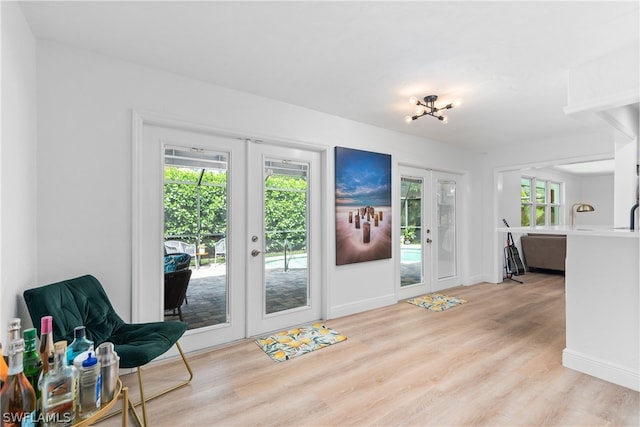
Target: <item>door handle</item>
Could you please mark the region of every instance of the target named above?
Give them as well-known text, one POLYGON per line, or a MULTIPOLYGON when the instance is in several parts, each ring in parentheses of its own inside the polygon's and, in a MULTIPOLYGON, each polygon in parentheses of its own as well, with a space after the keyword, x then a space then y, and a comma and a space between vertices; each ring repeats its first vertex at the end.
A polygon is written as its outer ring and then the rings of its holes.
POLYGON ((257 257, 261 252, 259 250, 255 249, 253 250, 252 250, 251 254, 253 257, 257 257))

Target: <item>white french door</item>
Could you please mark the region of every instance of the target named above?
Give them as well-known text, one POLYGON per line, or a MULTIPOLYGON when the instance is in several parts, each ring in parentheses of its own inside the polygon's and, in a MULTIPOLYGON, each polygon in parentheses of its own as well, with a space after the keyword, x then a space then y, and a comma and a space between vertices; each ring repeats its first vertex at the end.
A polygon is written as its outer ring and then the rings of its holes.
POLYGON ((460 179, 459 175, 405 166, 400 165, 399 215, 400 219, 398 232, 400 252, 398 257, 399 277, 396 294, 398 300, 404 299, 456 286, 461 283, 459 268, 459 232, 458 221, 459 211, 458 183, 460 179))
MULTIPOLYGON (((185 351, 195 351, 278 329, 318 320, 321 316, 321 203, 321 152, 254 143, 244 139, 219 135, 216 131, 156 117, 134 114, 132 213, 132 321, 138 322, 178 320, 165 317, 164 298, 163 253, 168 247, 185 244, 182 248, 206 244, 201 262, 193 266, 189 289, 199 286, 200 294, 215 292, 215 299, 202 314, 204 322, 191 323, 181 342, 185 351), (167 236, 167 219, 169 215, 164 198, 174 190, 170 186, 189 186, 198 199, 198 216, 184 208, 179 215, 193 214, 193 218, 184 221, 185 230, 171 232, 182 235, 167 236), (199 169, 197 187, 189 181, 189 175, 169 174, 168 169, 199 169), (214 320, 208 310, 217 311, 214 320), (218 250, 224 250, 223 256, 217 257, 218 250)), ((193 310, 200 301, 192 293, 182 311, 193 310)))
POLYGON ((321 275, 320 271, 321 231, 320 202, 321 198, 320 153, 314 151, 254 143, 250 143, 248 157, 249 187, 247 205, 248 233, 247 252, 247 332, 251 336, 317 320, 321 318, 321 275), (288 212, 287 217, 282 216, 284 212, 288 212))
MULTIPOLYGON (((224 268, 210 266, 203 268, 193 267, 189 287, 192 291, 199 286, 206 298, 210 298, 215 287, 217 303, 206 304, 204 318, 216 316, 219 320, 194 324, 188 321, 189 329, 181 340, 183 348, 188 352, 244 338, 246 329, 246 316, 244 300, 246 300, 243 237, 246 226, 244 222, 246 175, 246 144, 233 138, 216 135, 205 131, 187 130, 169 125, 144 123, 140 128, 134 152, 133 243, 133 299, 132 316, 135 323, 165 319, 164 298, 163 255, 168 243, 165 238, 165 217, 167 213, 164 198, 167 186, 180 184, 167 179, 166 170, 169 165, 177 166, 181 169, 201 169, 226 174, 226 183, 222 184, 224 197, 222 209, 226 225, 220 235, 214 238, 226 237, 226 252, 224 268)), ((192 240, 194 235, 202 238, 195 209, 183 210, 183 214, 191 215, 181 224, 185 227, 184 236, 171 238, 171 246, 176 241, 183 245, 179 252, 189 252, 185 247, 196 247, 200 241, 192 240)), ((203 302, 192 296, 186 303, 189 310, 203 302)), ((218 187, 201 188, 203 192, 215 188, 219 191, 218 187)))

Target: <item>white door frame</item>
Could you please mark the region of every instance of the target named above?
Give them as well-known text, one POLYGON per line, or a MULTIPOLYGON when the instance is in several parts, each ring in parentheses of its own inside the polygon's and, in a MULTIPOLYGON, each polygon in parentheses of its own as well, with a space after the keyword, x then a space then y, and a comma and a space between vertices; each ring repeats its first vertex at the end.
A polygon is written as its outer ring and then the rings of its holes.
MULTIPOLYGON (((159 284, 163 282, 162 254, 164 222, 162 205, 163 201, 163 150, 161 145, 147 146, 144 141, 145 126, 156 126, 178 131, 183 131, 201 134, 205 137, 232 139, 238 150, 230 150, 230 161, 234 161, 227 194, 240 194, 247 189, 248 181, 246 168, 248 163, 247 145, 252 142, 270 141, 269 137, 251 136, 241 133, 185 121, 149 112, 133 110, 132 115, 132 231, 131 321, 135 323, 164 320, 163 297, 159 284), (149 185, 149 178, 154 182, 149 185), (240 168, 237 162, 243 163, 240 168)), ((247 236, 246 197, 233 197, 233 211, 229 211, 228 224, 229 233, 240 237, 228 242, 229 259, 237 261, 229 272, 229 279, 243 284, 234 295, 230 295, 230 310, 246 304, 247 269, 245 261, 249 253, 247 236)), ((243 310, 242 332, 239 336, 236 330, 240 323, 234 320, 232 328, 227 324, 187 331, 181 341, 183 349, 187 352, 222 344, 250 335, 247 327, 246 306, 243 310), (203 340, 202 334, 214 329, 226 329, 228 333, 218 334, 220 338, 203 340)), ((328 228, 327 215, 321 215, 317 259, 319 263, 320 278, 319 283, 321 294, 319 300, 321 316, 326 316, 328 295, 326 290, 327 246, 325 232, 328 228)), ((320 176, 326 175, 329 147, 303 142, 287 140, 283 138, 271 142, 277 146, 303 149, 318 152, 320 157, 320 176)), ((319 183, 319 211, 324 212, 327 205, 325 182, 322 178, 319 183)), ((178 355, 172 348, 163 358, 178 355)))

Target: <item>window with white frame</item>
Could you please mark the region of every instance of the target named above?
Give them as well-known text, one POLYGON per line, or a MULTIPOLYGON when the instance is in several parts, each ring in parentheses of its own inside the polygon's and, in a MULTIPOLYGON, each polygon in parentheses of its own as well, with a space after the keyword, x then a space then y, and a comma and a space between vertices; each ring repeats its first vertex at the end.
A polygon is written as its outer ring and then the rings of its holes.
POLYGON ((526 226, 537 225, 535 226, 555 225, 559 225, 561 216, 561 183, 540 179, 533 177, 521 177, 521 225, 526 226))

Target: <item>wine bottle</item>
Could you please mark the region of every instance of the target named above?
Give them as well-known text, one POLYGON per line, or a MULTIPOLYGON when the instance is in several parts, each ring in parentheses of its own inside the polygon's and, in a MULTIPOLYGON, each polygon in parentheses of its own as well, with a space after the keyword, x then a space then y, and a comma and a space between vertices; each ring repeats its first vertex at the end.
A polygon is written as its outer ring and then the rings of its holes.
POLYGON ((24 340, 20 338, 9 343, 9 373, 7 381, 0 393, 0 399, 2 403, 2 420, 3 426, 10 427, 31 427, 35 426, 35 420, 36 400, 35 391, 27 379, 23 372, 23 362, 24 340))
POLYGON ((37 346, 36 342, 37 338, 37 332, 35 328, 31 328, 23 331, 23 337, 25 345, 23 359, 23 370, 25 375, 34 389, 36 395, 36 399, 39 400, 40 396, 40 392, 38 386, 39 377, 42 370, 42 362, 37 351, 37 346))

